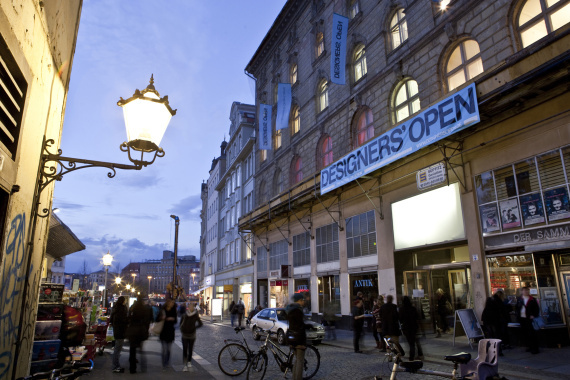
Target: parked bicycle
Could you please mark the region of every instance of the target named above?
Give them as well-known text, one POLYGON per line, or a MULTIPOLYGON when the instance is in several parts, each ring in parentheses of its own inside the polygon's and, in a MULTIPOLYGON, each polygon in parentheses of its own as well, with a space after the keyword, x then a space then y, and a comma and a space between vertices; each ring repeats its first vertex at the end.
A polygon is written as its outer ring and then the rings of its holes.
MULTIPOLYGON (((280 369, 286 376, 288 372, 292 372, 294 366, 295 356, 295 350, 291 347, 287 353, 281 349, 281 347, 270 339, 271 335, 276 335, 271 329, 263 330, 258 328, 259 332, 267 334, 264 343, 260 346, 259 350, 251 359, 251 363, 248 368, 247 379, 263 379, 267 370, 268 360, 267 350, 271 351, 280 369)), ((303 370, 303 380, 311 379, 317 372, 320 366, 320 355, 318 350, 312 345, 307 345, 306 347, 303 370)))
POLYGON ((236 334, 241 333, 242 339, 224 339, 225 346, 220 351, 218 357, 218 363, 219 367, 223 373, 229 376, 238 376, 245 372, 250 362, 251 357, 253 357, 254 353, 250 348, 243 334, 244 327, 236 327, 234 330, 236 334))
POLYGON ((72 380, 80 378, 83 375, 88 373, 92 371, 94 365, 92 359, 87 362, 79 362, 75 361, 68 363, 64 364, 61 368, 57 368, 49 371, 36 373, 23 377, 18 378, 17 380, 72 380))

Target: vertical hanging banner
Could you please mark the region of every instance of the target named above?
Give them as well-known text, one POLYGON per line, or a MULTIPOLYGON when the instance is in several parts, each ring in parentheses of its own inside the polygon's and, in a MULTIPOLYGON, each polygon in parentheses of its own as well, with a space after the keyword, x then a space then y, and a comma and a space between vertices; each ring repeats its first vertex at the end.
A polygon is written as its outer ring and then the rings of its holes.
POLYGON ((259 149, 264 150, 271 150, 271 137, 272 105, 260 104, 259 121, 258 119, 259 131, 259 149))
POLYGON ((335 13, 333 16, 333 26, 331 38, 331 66, 330 70, 331 74, 331 82, 334 83, 344 85, 345 81, 346 50, 347 42, 348 18, 335 13))
POLYGON ((284 129, 288 127, 289 122, 289 118, 291 107, 292 98, 291 97, 291 84, 287 83, 278 83, 278 96, 277 111, 276 130, 284 129))

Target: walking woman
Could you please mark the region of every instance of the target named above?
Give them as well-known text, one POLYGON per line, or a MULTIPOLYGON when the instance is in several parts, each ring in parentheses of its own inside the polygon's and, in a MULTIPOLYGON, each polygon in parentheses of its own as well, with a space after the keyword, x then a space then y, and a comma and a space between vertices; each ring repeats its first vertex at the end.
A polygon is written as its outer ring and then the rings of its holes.
POLYGON ((171 345, 174 340, 175 336, 175 331, 174 326, 177 321, 177 313, 175 301, 169 298, 165 303, 164 308, 160 314, 159 319, 164 317, 164 325, 159 337, 161 342, 162 348, 162 361, 163 371, 167 368, 170 362, 171 345))
POLYGON ((196 338, 196 329, 202 326, 203 324, 195 307, 194 303, 190 303, 187 308, 185 314, 183 314, 180 325, 180 329, 182 334, 183 354, 183 358, 184 366, 183 371, 186 372, 192 368, 191 363, 193 348, 196 338))

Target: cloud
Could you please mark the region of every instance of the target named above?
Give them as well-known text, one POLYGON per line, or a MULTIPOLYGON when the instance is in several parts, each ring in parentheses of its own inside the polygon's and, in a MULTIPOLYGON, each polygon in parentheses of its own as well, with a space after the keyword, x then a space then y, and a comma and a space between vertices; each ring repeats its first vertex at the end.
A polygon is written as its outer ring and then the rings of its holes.
POLYGON ((200 213, 202 206, 202 200, 200 195, 198 194, 184 198, 177 203, 172 206, 168 211, 178 216, 182 219, 194 221, 200 221, 200 213))
POLYGON ((137 171, 137 175, 133 175, 128 177, 121 180, 120 184, 127 187, 133 187, 139 189, 144 189, 153 187, 158 185, 162 180, 160 177, 152 174, 143 174, 137 171))
POLYGON ((64 209, 73 210, 81 210, 86 208, 87 206, 80 204, 63 201, 60 201, 55 198, 54 197, 54 202, 53 204, 54 208, 64 209))

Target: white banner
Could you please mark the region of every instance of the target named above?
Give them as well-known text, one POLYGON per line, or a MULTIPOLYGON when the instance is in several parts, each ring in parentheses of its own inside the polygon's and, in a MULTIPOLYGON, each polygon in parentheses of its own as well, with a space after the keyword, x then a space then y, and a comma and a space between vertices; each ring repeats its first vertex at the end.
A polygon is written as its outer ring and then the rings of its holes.
POLYGON ((259 121, 258 119, 259 131, 259 150, 271 150, 271 136, 272 132, 271 128, 272 116, 272 105, 260 104, 259 121))
POLYGON ((333 25, 331 41, 331 61, 330 65, 331 81, 333 83, 344 85, 345 83, 345 76, 346 54, 347 42, 348 18, 335 13, 333 16, 333 25))
POLYGON ((278 83, 278 96, 277 111, 276 130, 284 129, 288 127, 289 121, 289 117, 291 109, 291 84, 287 83, 278 83))

